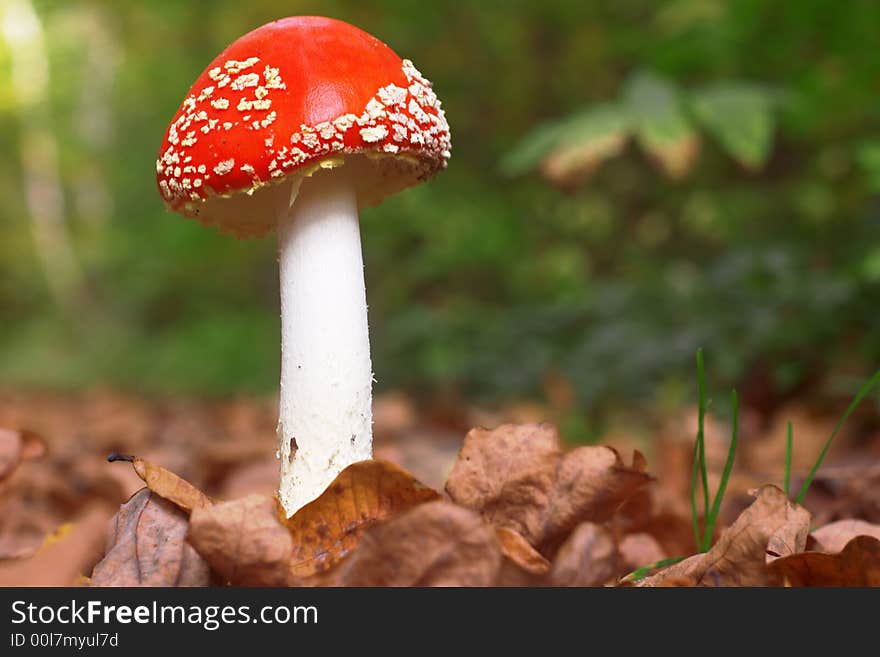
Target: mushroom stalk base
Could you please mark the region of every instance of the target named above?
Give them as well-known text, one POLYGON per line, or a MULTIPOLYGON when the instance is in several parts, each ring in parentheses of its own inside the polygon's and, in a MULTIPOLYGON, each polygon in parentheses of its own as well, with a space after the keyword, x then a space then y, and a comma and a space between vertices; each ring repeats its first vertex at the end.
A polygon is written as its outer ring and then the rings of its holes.
POLYGON ((281 467, 279 498, 288 517, 321 494, 345 466, 372 457, 371 410, 372 377, 363 268, 356 195, 344 167, 304 178, 294 203, 278 218, 282 343, 280 401, 278 432, 281 467))

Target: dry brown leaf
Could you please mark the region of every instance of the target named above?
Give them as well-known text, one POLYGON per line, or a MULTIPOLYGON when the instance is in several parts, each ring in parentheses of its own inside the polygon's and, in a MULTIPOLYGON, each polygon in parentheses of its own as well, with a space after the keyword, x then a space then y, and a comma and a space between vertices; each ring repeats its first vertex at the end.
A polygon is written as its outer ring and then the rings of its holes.
POLYGON ((143 488, 121 506, 111 523, 105 557, 93 569, 91 586, 207 586, 210 582, 210 572, 207 564, 185 540, 187 531, 187 513, 147 488, 143 488))
POLYGON ((860 518, 873 523, 880 523, 880 461, 875 454, 868 452, 850 452, 846 462, 824 466, 819 472, 806 498, 806 504, 812 511, 817 525, 824 525, 836 520, 851 518, 860 518))
POLYGON ((372 407, 373 435, 377 437, 397 436, 418 426, 419 419, 418 410, 411 397, 401 392, 386 392, 374 396, 372 407))
POLYGON ((597 524, 587 522, 578 526, 560 548, 552 567, 549 579, 553 586, 581 587, 602 586, 615 580, 620 572, 620 560, 613 536, 607 528, 597 524))
POLYGON ((484 523, 476 513, 440 500, 420 505, 365 531, 359 547, 341 564, 334 585, 350 586, 490 586, 495 582, 501 563, 501 551, 492 528, 484 523))
POLYGON ((409 430, 405 436, 390 440, 374 439, 374 459, 394 462, 409 472, 425 485, 438 490, 443 488, 447 475, 455 461, 462 442, 462 432, 444 428, 422 427, 409 430))
POLYGON ((364 461, 347 467, 319 498, 302 508, 291 519, 285 519, 274 500, 259 495, 194 509, 191 517, 189 541, 195 548, 228 583, 239 585, 272 586, 291 584, 312 585, 325 581, 320 575, 328 571, 357 546, 365 529, 374 523, 421 503, 437 499, 439 494, 423 486, 409 474, 393 464, 380 461, 364 461))
POLYGON ((542 575, 547 573, 550 568, 550 563, 517 532, 506 527, 496 527, 495 533, 503 555, 521 569, 532 575, 542 575))
POLYGON ((849 541, 839 554, 829 554, 818 552, 806 552, 792 555, 775 560, 769 567, 773 583, 796 587, 834 587, 847 586, 876 587, 880 586, 880 540, 871 536, 859 536, 849 541))
MULTIPOLYGON (((619 543, 625 537, 632 535, 650 535, 657 543, 661 551, 667 555, 686 554, 693 550, 694 540, 693 530, 689 507, 685 505, 682 509, 672 510, 661 500, 669 494, 665 481, 662 477, 648 485, 638 490, 624 502, 612 518, 610 524, 619 543)), ((623 546, 618 546, 623 551, 623 546)))
POLYGON ((691 518, 668 512, 659 512, 645 525, 639 528, 641 532, 649 534, 655 538, 663 549, 669 555, 682 555, 692 551, 694 546, 694 538, 691 518))
POLYGON ((618 546, 623 570, 631 572, 643 567, 656 563, 667 558, 667 554, 655 537, 650 534, 644 532, 629 534, 619 541, 618 546))
POLYGON ((223 480, 222 486, 216 494, 221 499, 231 500, 253 494, 259 494, 268 497, 273 497, 278 488, 279 472, 279 464, 272 454, 268 454, 261 460, 248 463, 234 469, 223 480))
POLYGON ((208 468, 213 472, 224 472, 252 462, 261 460, 268 454, 272 455, 274 441, 266 440, 251 440, 246 441, 226 440, 228 441, 208 443, 200 454, 200 458, 204 460, 208 468))
POLYGON ((370 460, 352 464, 341 472, 320 497, 303 507, 286 521, 293 541, 293 552, 291 558, 291 572, 294 577, 305 578, 329 570, 359 544, 364 529, 377 522, 417 505, 438 499, 438 493, 422 484, 406 471, 390 462, 370 460))
POLYGON ((45 442, 35 433, 28 431, 18 431, 0 428, 0 482, 10 476, 22 461, 36 459, 42 457, 46 451, 45 442))
POLYGON ((810 514, 805 508, 791 502, 782 490, 772 485, 764 485, 757 493, 755 501, 746 509, 732 525, 723 532, 714 546, 707 553, 695 555, 668 567, 639 582, 640 586, 663 586, 668 578, 689 577, 698 585, 731 586, 763 586, 769 583, 767 565, 769 560, 803 551, 809 530, 810 514))
POLYGON ((107 460, 112 461, 126 461, 131 463, 135 471, 144 482, 148 488, 161 497, 175 504, 185 511, 190 512, 194 509, 210 505, 212 501, 194 486, 169 470, 136 456, 124 456, 113 453, 107 460))
POLYGON ((632 467, 624 465, 616 451, 608 447, 592 446, 578 447, 564 454, 556 428, 548 424, 508 425, 491 430, 479 428, 469 431, 445 488, 453 501, 481 513, 486 520, 497 526, 510 528, 520 533, 545 555, 551 555, 572 529, 583 521, 606 521, 628 497, 651 479, 643 470, 644 459, 638 454, 632 467))
POLYGON ((674 576, 664 580, 656 586, 665 588, 688 587, 697 587, 697 582, 693 578, 682 575, 680 576, 674 576))
POLYGON ((104 529, 111 512, 109 508, 103 504, 91 504, 71 522, 68 529, 62 532, 52 540, 48 540, 34 555, 26 559, 9 560, 0 564, 0 587, 25 586, 73 586, 82 572, 88 572, 100 556, 104 529))
POLYGON ((29 557, 34 554, 42 545, 46 537, 93 500, 80 498, 69 503, 65 494, 69 489, 65 484, 56 480, 58 476, 49 463, 43 462, 23 470, 18 475, 4 482, 0 488, 0 559, 29 557))
POLYGON ((614 528, 618 535, 637 531, 649 523, 656 514, 654 497, 657 485, 643 487, 631 495, 619 508, 613 519, 614 528))
POLYGON ((838 553, 854 538, 858 536, 870 536, 880 540, 880 525, 874 524, 858 519, 846 519, 831 523, 812 532, 811 536, 817 541, 820 547, 819 551, 830 553, 838 553))
POLYGON ((283 523, 275 500, 261 495, 251 495, 244 498, 193 509, 190 520, 189 542, 195 549, 228 584, 247 586, 279 586, 288 584, 288 573, 293 546, 290 533, 283 523))

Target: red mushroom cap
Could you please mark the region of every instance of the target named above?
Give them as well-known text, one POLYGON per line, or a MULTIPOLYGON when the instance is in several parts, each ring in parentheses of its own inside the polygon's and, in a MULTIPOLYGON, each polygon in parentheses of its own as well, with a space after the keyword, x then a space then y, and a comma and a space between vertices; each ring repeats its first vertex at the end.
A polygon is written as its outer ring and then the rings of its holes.
POLYGON ((221 53, 196 80, 168 128, 157 161, 157 181, 162 198, 171 209, 240 236, 260 236, 275 229, 278 182, 344 163, 356 167, 359 205, 376 205, 386 196, 428 178, 446 165, 451 147, 449 128, 431 85, 408 60, 403 60, 380 40, 345 22, 321 17, 290 17, 264 25, 238 39, 221 53), (253 203, 262 201, 262 210, 253 203))

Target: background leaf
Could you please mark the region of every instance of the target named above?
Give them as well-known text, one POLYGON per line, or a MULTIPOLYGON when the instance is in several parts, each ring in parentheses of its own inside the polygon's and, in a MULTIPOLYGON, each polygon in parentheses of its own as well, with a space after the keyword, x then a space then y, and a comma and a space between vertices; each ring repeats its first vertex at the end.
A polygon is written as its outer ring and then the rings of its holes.
POLYGON ((509 175, 524 173, 540 165, 545 174, 555 181, 565 181, 576 180, 590 173, 607 158, 618 153, 625 142, 630 124, 630 119, 626 107, 613 103, 602 103, 566 118, 544 124, 525 137, 502 161, 502 170, 509 175))
POLYGON ((698 150, 698 136, 684 110, 678 89, 669 81, 651 72, 638 72, 627 81, 623 90, 627 111, 633 118, 637 141, 646 152, 658 160, 665 173, 673 178, 680 178, 689 172, 696 158, 698 150))
POLYGON ((860 144, 857 150, 857 160, 868 181, 871 190, 876 193, 880 192, 880 140, 869 140, 860 144))
POLYGON ((696 92, 692 95, 691 104, 694 114, 727 152, 744 166, 753 169, 760 168, 769 158, 775 124, 773 96, 766 90, 753 85, 730 83, 719 83, 696 92))

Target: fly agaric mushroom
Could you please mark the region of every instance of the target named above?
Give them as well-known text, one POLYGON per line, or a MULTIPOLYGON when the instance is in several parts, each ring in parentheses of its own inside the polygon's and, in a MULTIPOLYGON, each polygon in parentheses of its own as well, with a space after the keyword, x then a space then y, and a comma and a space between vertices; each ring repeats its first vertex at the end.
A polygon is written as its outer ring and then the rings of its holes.
POLYGON ((446 166, 451 146, 449 128, 431 85, 413 66, 376 38, 342 21, 319 17, 290 17, 264 25, 238 39, 219 55, 197 79, 167 129, 157 162, 157 183, 168 208, 241 238, 277 232, 279 248, 282 352, 278 433, 281 468, 279 498, 288 516, 318 496, 347 465, 372 457, 371 406, 372 373, 358 215, 359 208, 378 204, 384 197, 427 179, 446 166))

